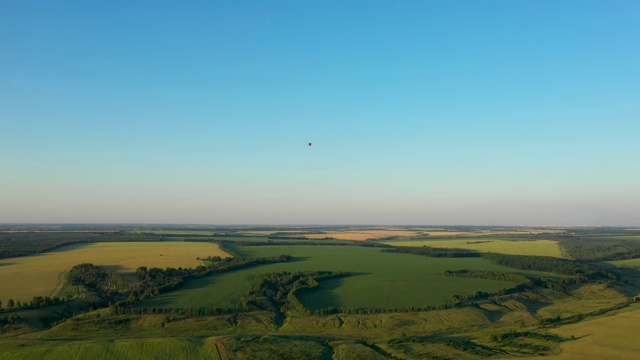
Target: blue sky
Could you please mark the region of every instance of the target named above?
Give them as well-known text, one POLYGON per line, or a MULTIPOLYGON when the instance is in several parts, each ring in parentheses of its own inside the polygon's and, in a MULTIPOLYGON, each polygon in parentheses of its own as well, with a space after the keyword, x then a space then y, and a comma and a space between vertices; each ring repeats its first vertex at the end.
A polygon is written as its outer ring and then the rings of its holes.
POLYGON ((640 10, 635 1, 0 1, 0 222, 89 222, 245 224, 343 224, 640 225, 640 10))

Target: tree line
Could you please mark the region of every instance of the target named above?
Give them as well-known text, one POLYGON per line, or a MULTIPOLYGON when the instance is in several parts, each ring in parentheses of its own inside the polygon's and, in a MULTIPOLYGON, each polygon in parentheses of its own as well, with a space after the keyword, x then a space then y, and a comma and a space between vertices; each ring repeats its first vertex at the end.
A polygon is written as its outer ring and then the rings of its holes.
POLYGON ((419 247, 399 246, 395 247, 391 246, 390 247, 382 250, 383 252, 411 254, 416 255, 441 258, 442 257, 447 258, 470 257, 480 257, 482 253, 468 249, 446 248, 437 248, 426 246, 419 247))
POLYGON ((616 274, 599 267, 593 264, 577 261, 551 257, 526 255, 511 255, 492 253, 486 253, 481 256, 496 264, 524 270, 533 271, 549 272, 566 275, 582 277, 592 280, 603 279, 614 280, 618 280, 619 276, 616 274))

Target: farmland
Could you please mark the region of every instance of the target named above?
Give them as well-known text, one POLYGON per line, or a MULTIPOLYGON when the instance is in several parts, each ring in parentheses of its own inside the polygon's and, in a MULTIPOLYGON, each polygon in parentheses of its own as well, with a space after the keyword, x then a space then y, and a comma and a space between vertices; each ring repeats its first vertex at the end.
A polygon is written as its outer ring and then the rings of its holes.
POLYGON ((55 295, 64 280, 64 275, 71 267, 80 263, 90 263, 115 269, 129 279, 138 266, 157 267, 193 267, 203 264, 197 257, 218 256, 227 256, 217 244, 198 242, 114 242, 105 243, 81 244, 66 246, 44 254, 0 260, 0 293, 6 299, 11 297, 15 300, 29 300, 35 296, 44 296, 55 295))
POLYGON ((546 357, 546 359, 561 360, 576 360, 598 358, 635 359, 640 349, 637 340, 638 329, 637 325, 640 320, 640 309, 636 305, 632 311, 619 312, 613 315, 589 320, 575 324, 568 325, 552 330, 553 333, 567 337, 572 337, 576 339, 562 345, 562 353, 556 356, 546 357))
POLYGON ((241 256, 256 257, 266 257, 282 255, 290 255, 299 260, 288 263, 265 265, 193 281, 180 290, 150 300, 145 306, 181 307, 192 306, 204 307, 219 304, 233 308, 233 301, 251 288, 253 276, 258 273, 278 272, 282 271, 327 270, 352 272, 353 276, 323 282, 319 289, 302 297, 302 301, 312 308, 321 308, 329 306, 351 308, 396 308, 437 304, 449 299, 452 294, 464 295, 476 291, 494 291, 512 285, 507 282, 476 279, 450 278, 443 276, 443 271, 451 269, 471 269, 509 271, 513 269, 495 265, 483 259, 437 259, 385 253, 376 248, 329 246, 324 247, 304 246, 237 246, 232 249, 241 256))
MULTIPOLYGON (((223 228, 128 228, 108 236, 129 240, 152 235, 152 242, 90 242, 64 246, 36 255, 0 260, 0 282, 3 305, 0 315, 0 350, 3 359, 121 358, 260 359, 286 358, 347 360, 360 358, 421 359, 434 358, 465 359, 527 357, 537 355, 561 359, 585 358, 584 349, 621 358, 640 349, 624 335, 632 332, 640 310, 635 302, 640 294, 640 264, 635 256, 638 232, 618 229, 561 229, 536 233, 531 229, 401 228, 223 228), (26 303, 32 296, 53 294, 63 286, 65 297, 57 301, 26 303), (124 285, 112 280, 111 269, 124 275, 124 285), (621 260, 572 261, 568 259, 590 257, 621 260), (20 306, 6 304, 9 297, 24 300, 20 306), (352 240, 338 240, 335 234, 354 235, 352 240), (458 235, 424 235, 426 230, 458 235), (21 290, 24 297, 7 294, 21 290), (76 267, 80 262, 98 265, 76 267), (74 291, 67 293, 71 279, 74 291), (439 252, 432 248, 454 249, 439 252)), ((16 253, 33 238, 34 234, 13 232, 10 237, 16 253)), ((65 233, 57 232, 56 241, 64 241, 65 233)), ((103 238, 93 229, 92 238, 103 238)), ((77 239, 77 233, 70 232, 69 239, 77 239)))
POLYGON ((3 360, 22 359, 40 359, 61 360, 68 359, 70 354, 74 354, 79 359, 129 359, 133 360, 144 359, 157 359, 161 358, 168 359, 219 359, 215 345, 189 339, 159 338, 150 338, 148 339, 119 339, 112 341, 72 341, 61 344, 41 341, 15 341, 0 343, 0 350, 3 360))
POLYGON ((438 240, 390 241, 385 243, 396 246, 425 246, 445 248, 458 248, 475 250, 481 252, 492 252, 504 254, 519 255, 525 254, 530 255, 558 257, 562 257, 561 250, 557 241, 547 240, 515 241, 511 241, 492 238, 477 238, 473 239, 460 239, 438 240))

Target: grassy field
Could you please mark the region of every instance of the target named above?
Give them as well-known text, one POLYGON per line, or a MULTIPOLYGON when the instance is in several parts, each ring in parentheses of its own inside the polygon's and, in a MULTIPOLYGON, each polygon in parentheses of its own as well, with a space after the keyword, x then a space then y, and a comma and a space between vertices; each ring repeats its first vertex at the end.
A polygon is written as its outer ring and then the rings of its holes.
POLYGON ((496 239, 476 238, 478 239, 460 239, 442 240, 390 241, 385 243, 396 246, 417 246, 415 247, 425 246, 445 248, 459 248, 470 249, 482 252, 490 252, 515 255, 531 255, 557 257, 562 258, 560 247, 556 241, 548 240, 520 241, 511 241, 496 239))
POLYGON ((640 306, 634 306, 631 311, 625 311, 609 316, 586 320, 579 323, 562 326, 551 331, 554 333, 566 337, 574 336, 576 340, 567 342, 562 345, 562 354, 555 356, 546 356, 545 359, 564 360, 603 359, 636 359, 640 351, 638 323, 640 323, 640 306))
POLYGON ((635 259, 620 260, 607 262, 614 265, 615 266, 619 267, 640 268, 640 258, 635 259))
POLYGON ((380 229, 378 230, 355 230, 333 231, 327 231, 321 234, 309 234, 303 235, 309 239, 319 239, 327 237, 343 240, 348 240, 363 241, 369 239, 377 239, 395 236, 407 237, 418 236, 421 234, 415 231, 400 229, 380 229))
POLYGON ((4 360, 18 359, 23 360, 50 360, 89 359, 98 360, 103 359, 142 360, 147 359, 152 360, 195 359, 220 360, 216 346, 199 340, 172 338, 152 338, 148 339, 128 339, 104 341, 100 340, 90 341, 73 341, 69 342, 28 340, 3 340, 0 344, 0 358, 4 360))
POLYGON ((213 235, 214 231, 204 230, 173 230, 167 229, 169 230, 137 230, 131 231, 131 233, 142 234, 142 233, 163 235, 168 234, 191 235, 213 235))
POLYGON ((264 257, 283 255, 290 255, 296 258, 294 262, 264 265, 191 281, 178 291, 162 295, 143 303, 142 306, 180 307, 236 307, 238 298, 246 295, 251 288, 255 274, 260 273, 285 271, 322 270, 349 271, 353 276, 323 282, 316 291, 302 295, 300 300, 311 308, 323 308, 329 306, 342 306, 346 308, 396 308, 439 304, 449 299, 452 294, 468 294, 477 290, 491 292, 513 285, 507 282, 446 277, 442 275, 443 271, 451 269, 471 269, 509 271, 514 269, 495 265, 486 260, 478 258, 453 259, 431 258, 402 254, 385 253, 375 248, 336 246, 238 246, 233 249, 241 256, 264 257))
POLYGON ((10 298, 23 301, 30 300, 35 296, 45 296, 54 295, 61 287, 64 281, 64 274, 73 266, 82 263, 92 263, 98 266, 111 267, 125 275, 125 279, 131 279, 131 275, 140 266, 165 268, 170 267, 193 267, 203 264, 197 257, 217 256, 229 256, 220 250, 218 244, 199 242, 110 242, 104 243, 80 244, 63 247, 52 252, 31 256, 0 260, 0 293, 4 304, 10 298))

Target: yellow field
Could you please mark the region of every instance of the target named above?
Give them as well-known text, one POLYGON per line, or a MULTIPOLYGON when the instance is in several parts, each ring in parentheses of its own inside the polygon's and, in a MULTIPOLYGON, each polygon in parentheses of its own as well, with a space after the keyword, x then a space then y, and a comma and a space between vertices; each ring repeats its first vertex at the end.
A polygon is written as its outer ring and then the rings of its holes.
POLYGON ((30 300, 35 296, 47 296, 56 294, 59 290, 64 281, 64 275, 72 266, 82 263, 92 263, 98 266, 108 266, 113 268, 130 279, 135 270, 141 266, 165 268, 170 267, 193 267, 203 264, 197 257, 217 256, 226 257, 231 256, 221 250, 217 244, 200 242, 112 242, 106 243, 81 244, 64 247, 52 252, 38 255, 0 260, 0 299, 5 303, 10 298, 23 301, 30 300))
POLYGON ((640 349, 638 323, 640 323, 640 307, 635 306, 634 311, 622 312, 615 315, 584 321, 579 323, 562 326, 551 331, 561 336, 566 337, 575 336, 576 340, 567 342, 561 345, 562 353, 556 356, 534 357, 538 359, 567 360, 600 359, 637 359, 640 349))
POLYGON ((548 240, 522 241, 512 241, 493 239, 468 240, 464 239, 452 239, 450 240, 429 240, 407 241, 391 241, 386 243, 395 246, 426 246, 444 248, 459 248, 470 249, 482 252, 490 252, 514 255, 527 255, 548 256, 561 258, 562 256, 559 245, 556 241, 548 240))
POLYGON ((382 230, 356 230, 334 231, 328 231, 322 234, 309 234, 303 235, 309 239, 316 239, 328 237, 332 237, 336 239, 346 240, 363 241, 369 239, 377 239, 394 236, 408 237, 421 235, 418 232, 409 230, 391 229, 386 229, 382 230))

